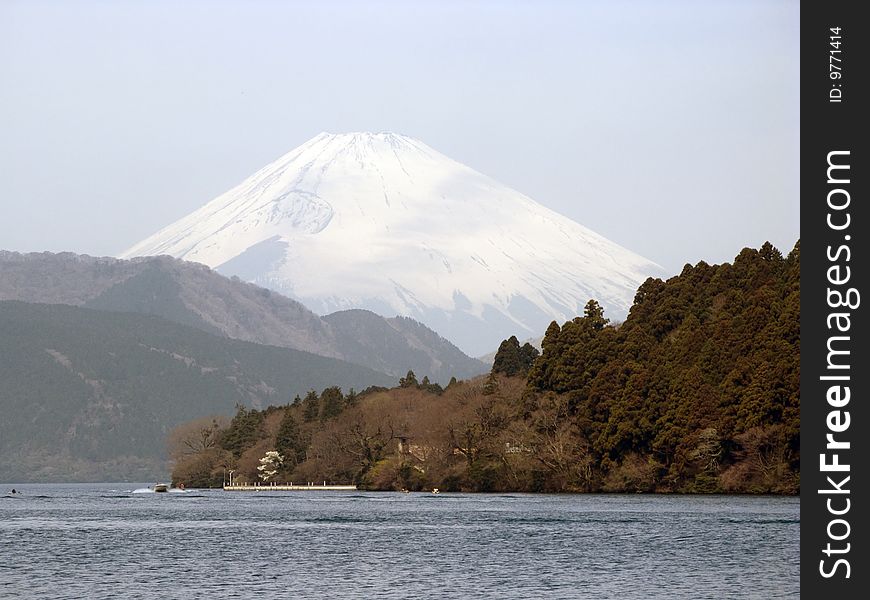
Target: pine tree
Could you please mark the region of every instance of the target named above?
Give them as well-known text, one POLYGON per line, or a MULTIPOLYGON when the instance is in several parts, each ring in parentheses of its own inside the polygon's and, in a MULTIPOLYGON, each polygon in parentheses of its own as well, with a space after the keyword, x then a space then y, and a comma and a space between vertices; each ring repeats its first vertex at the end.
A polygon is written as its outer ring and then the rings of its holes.
POLYGON ((314 421, 318 418, 320 411, 319 399, 317 393, 312 389, 307 393, 303 402, 303 418, 305 422, 310 422, 314 421))
POLYGON ((436 383, 431 383, 428 376, 424 376, 418 387, 423 390, 434 394, 439 395, 443 393, 443 389, 440 384, 436 383))
POLYGON ((590 299, 587 303, 584 309, 584 317, 589 325, 591 325, 594 330, 598 331, 604 328, 609 323, 609 319, 604 318, 604 310, 596 300, 590 299))
POLYGON ((401 388, 418 387, 419 385, 416 376, 413 371, 414 370, 409 370, 404 378, 400 378, 399 384, 401 388))
POLYGON ((238 457, 261 436, 264 417, 263 413, 253 409, 249 409, 237 403, 236 407, 237 411, 226 430, 222 433, 220 443, 221 447, 238 457))
POLYGON ((521 347, 518 340, 514 335, 501 343, 494 359, 492 371, 498 373, 502 373, 509 376, 526 376, 534 361, 540 355, 536 348, 527 342, 521 347))
POLYGON ((533 363, 540 355, 540 353, 536 347, 527 342, 520 348, 520 356, 523 367, 523 375, 527 374, 533 363))
POLYGON ((276 449, 284 458, 286 466, 294 466, 304 460, 305 456, 305 445, 300 435, 299 427, 290 410, 285 409, 284 415, 280 424, 276 437, 276 449))
POLYGON ((520 356, 520 347, 519 342, 515 335, 511 337, 501 343, 497 352, 494 358, 492 372, 497 373, 502 373, 509 376, 514 376, 522 371, 522 362, 520 356))
POLYGON ((333 418, 342 412, 344 408, 344 397, 340 388, 336 386, 332 386, 323 390, 320 397, 320 420, 325 421, 333 418))

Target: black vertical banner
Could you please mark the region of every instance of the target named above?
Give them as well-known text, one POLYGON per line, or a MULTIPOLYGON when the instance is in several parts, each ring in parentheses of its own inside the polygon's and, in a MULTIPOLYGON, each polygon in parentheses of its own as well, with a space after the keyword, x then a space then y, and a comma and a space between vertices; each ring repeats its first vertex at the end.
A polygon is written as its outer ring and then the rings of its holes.
POLYGON ((870 22, 859 17, 859 2, 814 2, 801 5, 801 468, 801 589, 803 597, 837 599, 866 598, 870 587, 870 533, 867 529, 870 439, 870 361, 867 357, 870 291, 865 284, 870 263, 866 239, 870 236, 868 127, 870 104, 866 84, 870 69, 866 53, 870 22))

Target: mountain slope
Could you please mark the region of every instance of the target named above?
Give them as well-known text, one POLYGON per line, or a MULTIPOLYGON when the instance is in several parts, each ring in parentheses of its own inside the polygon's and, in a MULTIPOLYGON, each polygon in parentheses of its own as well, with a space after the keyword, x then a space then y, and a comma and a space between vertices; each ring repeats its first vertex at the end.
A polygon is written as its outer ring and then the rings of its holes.
POLYGON ((360 390, 371 385, 391 385, 396 379, 360 366, 291 349, 259 345, 223 338, 148 315, 99 311, 61 305, 31 304, 9 301, 0 302, 0 414, 0 480, 46 479, 81 480, 110 477, 153 478, 164 470, 165 434, 181 422, 216 413, 231 414, 236 403, 257 407, 286 403, 311 388, 320 389, 333 385, 360 390))
POLYGON ((366 310, 355 309, 333 313, 323 318, 340 338, 346 341, 342 345, 343 359, 384 372, 404 376, 410 369, 421 377, 427 375, 434 381, 446 384, 443 374, 451 374, 461 379, 486 372, 486 367, 481 361, 470 359, 452 344, 431 330, 412 319, 401 317, 386 319, 366 310), (409 368, 400 373, 391 373, 392 365, 407 364, 409 368))
POLYGON ((128 261, 63 253, 20 254, 0 251, 0 300, 70 304, 105 310, 151 314, 212 333, 252 342, 292 348, 324 356, 343 359, 395 376, 403 376, 409 369, 443 383, 452 377, 465 378, 486 371, 485 365, 465 355, 431 330, 422 338, 417 334, 390 326, 387 320, 371 313, 355 312, 356 318, 369 324, 364 327, 347 323, 339 330, 298 302, 266 289, 223 276, 202 265, 178 260, 167 256, 143 258, 128 261), (374 345, 355 336, 364 334, 371 326, 372 319, 382 321, 381 326, 394 331, 393 346, 374 345), (418 349, 414 354, 405 351, 411 347, 418 349), (428 340, 422 348, 420 339, 428 340))
POLYGON ((664 274, 660 267, 524 196, 406 136, 387 133, 321 134, 265 167, 218 198, 125 251, 124 257, 166 254, 201 263, 292 296, 321 314, 351 308, 366 308, 381 314, 409 315, 440 332, 470 354, 482 354, 513 333, 524 338, 543 330, 552 319, 566 319, 578 313, 589 299, 595 297, 615 316, 626 315, 636 289, 648 276, 664 274))

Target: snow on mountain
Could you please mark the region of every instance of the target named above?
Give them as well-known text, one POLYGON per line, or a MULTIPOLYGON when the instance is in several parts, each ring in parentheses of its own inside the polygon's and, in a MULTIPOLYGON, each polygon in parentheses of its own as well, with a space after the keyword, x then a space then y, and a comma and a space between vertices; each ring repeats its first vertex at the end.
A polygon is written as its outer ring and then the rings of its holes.
POLYGON ((320 315, 349 308, 366 308, 386 316, 407 315, 428 325, 472 355, 488 351, 506 337, 539 335, 552 320, 564 321, 578 315, 589 298, 599 299, 611 318, 625 317, 637 287, 649 276, 663 275, 664 269, 488 177, 441 154, 416 139, 392 133, 322 133, 263 168, 232 189, 122 253, 122 257, 166 254, 197 262, 296 298, 320 315))

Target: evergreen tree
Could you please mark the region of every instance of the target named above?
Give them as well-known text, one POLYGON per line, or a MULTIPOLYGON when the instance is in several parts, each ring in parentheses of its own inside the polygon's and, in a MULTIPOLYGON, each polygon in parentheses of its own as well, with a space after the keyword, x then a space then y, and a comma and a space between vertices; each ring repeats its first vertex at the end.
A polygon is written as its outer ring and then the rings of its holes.
POLYGON ((236 404, 237 411, 230 424, 221 436, 220 445, 223 449, 231 452, 234 456, 238 457, 261 436, 264 417, 263 413, 253 409, 249 409, 242 405, 236 404))
POLYGON ((520 348, 520 357, 523 368, 522 375, 527 374, 532 365, 540 354, 537 348, 527 342, 520 348))
POLYGON ((444 391, 440 384, 436 383, 431 383, 427 375, 423 379, 418 387, 421 389, 433 394, 440 395, 444 391))
POLYGON ((320 420, 325 421, 333 418, 342 412, 344 408, 344 397, 339 387, 333 386, 323 390, 320 397, 320 420))
POLYGON ((299 427, 290 410, 285 409, 283 417, 277 432, 275 446, 280 455, 284 456, 285 466, 291 467, 301 462, 305 459, 305 453, 306 449, 305 444, 301 437, 299 427))
POLYGON ((400 387, 404 388, 413 387, 418 387, 418 382, 413 370, 409 370, 404 378, 400 378, 399 383, 400 387))
POLYGON ((604 310, 596 300, 590 299, 585 306, 584 311, 584 317, 589 325, 595 330, 598 331, 604 328, 610 321, 604 317, 604 310))
POLYGON ((516 336, 512 336, 501 343, 494 358, 492 372, 498 373, 502 373, 509 376, 514 376, 521 372, 523 367, 520 355, 520 345, 516 336))
POLYGON ((498 373, 502 373, 509 376, 525 376, 529 371, 534 361, 539 355, 537 349, 528 342, 521 347, 518 340, 514 335, 501 343, 494 359, 492 371, 498 373))
POLYGON ((312 389, 307 393, 303 402, 303 418, 305 422, 310 422, 314 421, 318 418, 320 411, 319 399, 317 393, 312 389))

